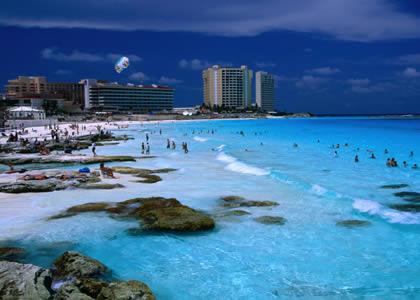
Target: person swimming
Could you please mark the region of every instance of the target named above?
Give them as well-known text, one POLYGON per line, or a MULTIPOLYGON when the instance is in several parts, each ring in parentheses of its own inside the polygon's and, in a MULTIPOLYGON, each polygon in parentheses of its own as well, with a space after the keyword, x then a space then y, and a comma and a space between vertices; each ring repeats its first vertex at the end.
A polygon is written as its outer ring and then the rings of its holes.
POLYGON ((405 167, 409 166, 408 165, 406 161, 403 161, 403 166, 405 167))
POLYGON ((357 154, 355 157, 355 162, 359 162, 359 158, 357 154))
POLYGON ((410 151, 409 157, 413 157, 414 156, 414 152, 412 151, 410 151))
POLYGON ((384 153, 384 154, 388 154, 389 153, 387 148, 386 150, 385 148, 384 153))
POLYGON ((376 159, 375 155, 374 154, 373 152, 370 157, 372 159, 376 159))
POLYGON ((417 164, 414 164, 412 168, 413 169, 418 169, 418 168, 417 164))

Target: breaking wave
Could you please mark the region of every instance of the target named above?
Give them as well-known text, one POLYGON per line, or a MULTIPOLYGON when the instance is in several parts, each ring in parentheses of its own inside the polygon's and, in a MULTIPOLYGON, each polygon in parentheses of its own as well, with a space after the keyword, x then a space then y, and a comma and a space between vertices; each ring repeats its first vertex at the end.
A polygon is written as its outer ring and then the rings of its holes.
POLYGON ((225 152, 221 152, 217 155, 216 159, 222 162, 228 163, 227 164, 225 168, 226 169, 235 172, 240 173, 261 176, 269 175, 270 173, 269 171, 256 167, 252 166, 240 161, 237 159, 231 156, 224 153, 225 152))

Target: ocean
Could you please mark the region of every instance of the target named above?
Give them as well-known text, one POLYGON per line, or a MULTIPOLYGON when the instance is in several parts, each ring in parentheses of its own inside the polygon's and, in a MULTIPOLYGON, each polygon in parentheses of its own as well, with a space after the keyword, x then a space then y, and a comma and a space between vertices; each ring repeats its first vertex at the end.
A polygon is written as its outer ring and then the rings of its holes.
MULTIPOLYGON (((399 192, 420 192, 420 169, 412 169, 413 164, 420 164, 420 119, 404 119, 356 117, 330 118, 300 119, 223 120, 135 125, 113 132, 118 135, 126 134, 136 138, 116 145, 97 147, 99 155, 140 155, 140 146, 147 132, 150 136, 151 154, 156 158, 139 160, 134 163, 114 163, 107 166, 120 165, 143 168, 177 168, 176 172, 161 174, 163 181, 153 184, 136 184, 124 175, 120 180, 127 188, 103 191, 93 190, 69 190, 27 195, 14 195, 0 200, 0 243, 12 243, 29 249, 28 262, 50 267, 53 259, 63 251, 72 249, 96 258, 113 270, 113 276, 122 279, 138 279, 148 284, 159 299, 308 299, 312 298, 353 299, 368 297, 375 299, 420 298, 420 213, 392 209, 393 204, 416 204, 415 200, 395 196, 399 192), (47 221, 48 217, 76 204, 103 201, 118 201, 147 196, 174 197, 186 205, 215 216, 216 227, 213 231, 195 234, 144 234, 133 236, 126 230, 138 226, 136 221, 114 219, 102 213, 84 214, 69 218, 47 221), (267 200, 279 202, 276 207, 245 207, 249 215, 225 217, 221 197, 229 195, 240 196, 250 200, 267 200), (266 216, 282 216, 288 221, 283 225, 267 225, 256 222, 255 217, 266 216), (338 226, 336 222, 353 219, 368 221, 362 226, 350 227, 338 226), (167 137, 177 142, 177 150, 166 149, 167 137), (386 158, 395 158, 400 166, 392 168, 386 166, 386 158), (181 142, 188 142, 189 154, 184 154, 181 149, 181 142), (407 185, 401 188, 383 188, 383 185, 407 185), (377 159, 370 159, 373 152, 377 159)), ((80 166, 65 167, 76 170, 80 166)), ((89 149, 81 152, 91 155, 89 149)))

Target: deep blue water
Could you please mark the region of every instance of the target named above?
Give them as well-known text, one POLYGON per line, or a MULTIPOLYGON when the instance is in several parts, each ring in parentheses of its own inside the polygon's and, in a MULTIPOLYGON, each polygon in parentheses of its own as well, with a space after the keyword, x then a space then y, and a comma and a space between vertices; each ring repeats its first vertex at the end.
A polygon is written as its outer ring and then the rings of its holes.
MULTIPOLYGON (((32 212, 25 211, 0 221, 4 236, 32 248, 29 261, 48 266, 58 252, 72 248, 99 259, 113 270, 114 276, 124 279, 139 279, 148 284, 160 299, 279 299, 324 297, 349 299, 371 297, 375 299, 420 298, 420 214, 393 210, 388 205, 410 203, 392 194, 399 191, 420 192, 420 170, 411 169, 414 163, 420 164, 420 119, 313 118, 309 119, 289 119, 166 123, 158 125, 133 126, 115 133, 132 135, 135 139, 114 146, 98 147, 99 154, 140 155, 140 146, 146 131, 150 133, 152 154, 157 158, 132 163, 114 164, 148 168, 174 167, 177 172, 162 175, 164 181, 150 185, 134 183, 125 179, 126 189, 106 191, 63 191, 35 195, 13 201, 22 201, 32 212), (216 218, 217 227, 214 231, 195 235, 157 234, 129 236, 124 230, 138 225, 135 221, 118 221, 101 214, 86 214, 71 218, 46 222, 44 218, 74 204, 97 201, 120 201, 135 197, 152 195, 177 198, 187 205, 216 215, 222 213, 220 196, 237 195, 252 200, 272 200, 281 203, 277 208, 245 208, 252 215, 232 218, 216 218), (254 218, 263 215, 283 216, 288 220, 284 226, 266 225, 255 222, 254 218), (338 227, 335 222, 348 219, 357 219, 371 222, 369 226, 353 228, 338 227), (382 189, 381 185, 405 183, 410 186, 399 190, 382 189), (179 144, 176 151, 166 149, 166 138, 172 138, 179 144), (386 159, 392 157, 398 161, 399 168, 385 167, 386 159), (183 154, 179 146, 184 141, 189 143, 190 154, 183 154), (331 149, 332 144, 341 144, 338 149, 331 149), (377 159, 369 158, 373 151, 377 159), (353 162, 357 154, 360 162, 353 162), (403 168, 403 160, 409 165, 403 168)), ((0 210, 6 209, 0 201, 0 210)))

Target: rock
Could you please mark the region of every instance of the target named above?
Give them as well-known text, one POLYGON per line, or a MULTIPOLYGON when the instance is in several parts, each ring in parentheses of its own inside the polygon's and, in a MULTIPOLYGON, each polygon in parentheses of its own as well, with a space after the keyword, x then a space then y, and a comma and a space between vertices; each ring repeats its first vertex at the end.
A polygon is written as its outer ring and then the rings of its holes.
POLYGON ((352 219, 348 219, 350 220, 341 220, 336 222, 336 225, 339 226, 350 228, 356 227, 360 227, 367 226, 371 225, 371 222, 364 220, 352 219))
POLYGON ((404 188, 410 186, 407 184, 392 184, 388 185, 382 185, 381 188, 386 189, 397 189, 404 188))
POLYGON ((103 288, 97 298, 99 300, 125 300, 129 299, 150 300, 154 300, 156 299, 153 294, 149 287, 145 284, 139 281, 133 281, 121 282, 114 282, 109 284, 109 286, 103 288))
POLYGON ((112 169, 115 173, 126 174, 140 174, 138 173, 145 171, 149 171, 144 169, 139 169, 130 167, 120 166, 115 166, 117 167, 112 167, 112 169))
POLYGON ((17 181, 18 182, 0 184, 0 192, 17 194, 22 193, 30 193, 49 192, 57 190, 62 190, 70 186, 70 183, 66 184, 58 180, 54 179, 47 179, 45 180, 39 180, 17 181))
POLYGON ((120 188, 124 188, 125 186, 121 184, 100 183, 98 184, 87 184, 79 185, 78 188, 85 189, 111 189, 120 188))
POLYGON ((78 287, 72 284, 65 284, 58 290, 57 294, 55 294, 53 299, 56 300, 93 300, 95 299, 80 291, 78 287))
POLYGON ((163 168, 161 169, 155 169, 150 171, 154 174, 161 173, 168 173, 172 172, 177 171, 177 169, 171 168, 163 168))
POLYGON ((242 202, 232 202, 224 203, 223 206, 228 208, 247 207, 261 207, 276 206, 280 205, 276 202, 272 201, 244 201, 242 202))
POLYGON ((0 261, 0 299, 33 299, 46 300, 51 298, 51 291, 50 289, 52 280, 51 271, 29 264, 23 264, 12 262, 0 261))
POLYGON ((142 175, 138 174, 137 177, 140 177, 144 179, 135 181, 139 183, 143 183, 152 184, 160 181, 163 179, 159 176, 150 174, 146 175, 142 175))
POLYGON ((117 203, 113 205, 105 203, 90 203, 76 206, 69 208, 66 212, 50 218, 53 219, 72 216, 78 213, 85 212, 93 212, 106 211, 113 217, 134 218, 140 220, 144 230, 169 231, 189 232, 213 229, 215 225, 214 220, 210 217, 187 206, 183 205, 177 200, 173 198, 151 197, 149 198, 136 198, 117 203))
POLYGON ((397 210, 406 212, 410 212, 419 213, 420 211, 420 204, 416 204, 414 203, 412 204, 392 204, 388 206, 391 208, 397 210))
POLYGON ((224 196, 222 197, 221 198, 221 199, 227 202, 236 201, 241 201, 245 200, 245 198, 240 196, 224 196))
POLYGON ((77 252, 73 251, 67 251, 54 261, 55 270, 55 274, 60 278, 72 276, 77 278, 96 277, 104 274, 107 270, 106 266, 97 260, 83 255, 77 252))
POLYGON ((88 278, 84 278, 76 281, 75 284, 81 292, 95 299, 97 298, 103 288, 108 286, 110 284, 106 282, 101 280, 88 278))
POLYGON ((14 261, 19 259, 25 254, 25 250, 23 248, 13 247, 0 247, 0 260, 9 260, 14 261))
POLYGON ((286 223, 286 219, 282 217, 278 216, 262 216, 254 219, 256 221, 263 224, 270 225, 283 225, 286 223))
POLYGON ((0 156, 0 164, 5 164, 12 163, 13 165, 30 164, 51 164, 49 163, 58 164, 92 164, 114 162, 125 162, 129 161, 133 162, 136 161, 136 158, 132 156, 95 156, 97 157, 78 155, 73 155, 69 154, 65 155, 52 155, 42 156, 35 154, 21 154, 15 155, 0 156))
POLYGON ((109 204, 107 203, 98 202, 96 203, 87 203, 79 205, 74 206, 66 210, 68 211, 65 212, 70 213, 77 213, 92 212, 105 211, 108 206, 109 208, 109 204))
POLYGON ((405 201, 412 202, 416 202, 414 203, 420 202, 420 193, 416 192, 412 192, 402 191, 404 192, 400 192, 394 193, 395 196, 403 198, 405 201))
POLYGON ((228 210, 225 214, 224 212, 224 216, 239 216, 250 215, 252 214, 248 212, 243 210, 233 210, 229 211, 228 210))

